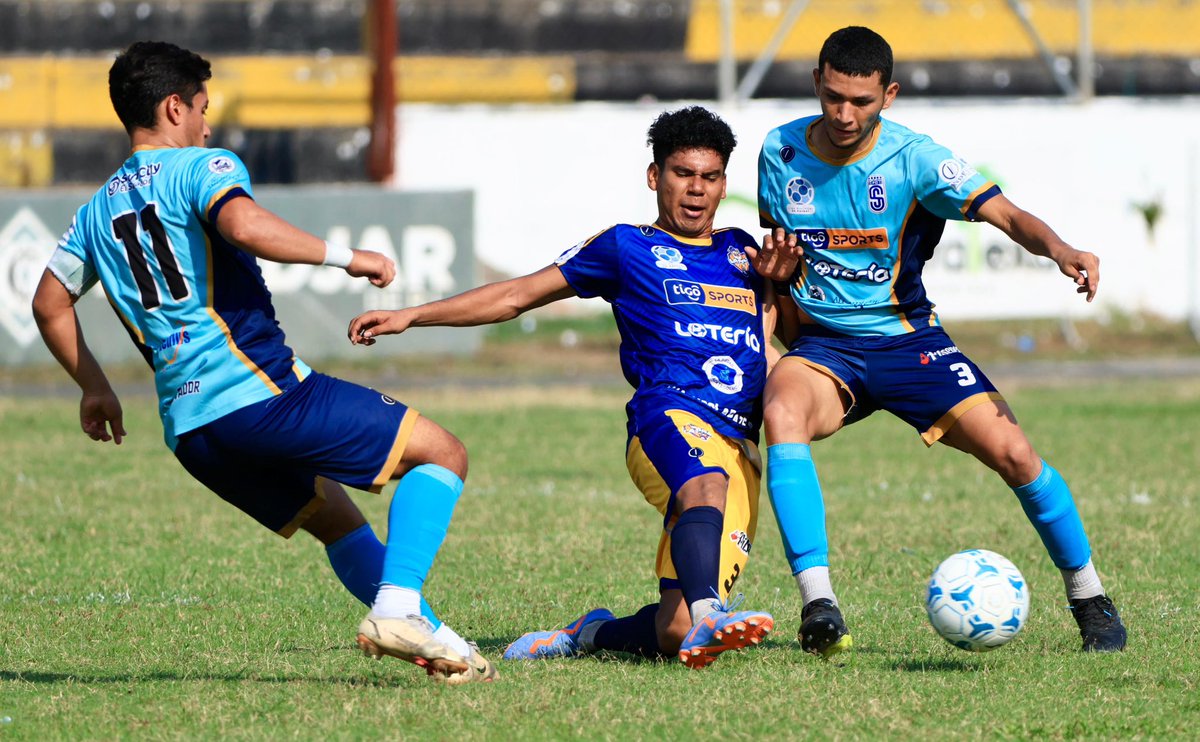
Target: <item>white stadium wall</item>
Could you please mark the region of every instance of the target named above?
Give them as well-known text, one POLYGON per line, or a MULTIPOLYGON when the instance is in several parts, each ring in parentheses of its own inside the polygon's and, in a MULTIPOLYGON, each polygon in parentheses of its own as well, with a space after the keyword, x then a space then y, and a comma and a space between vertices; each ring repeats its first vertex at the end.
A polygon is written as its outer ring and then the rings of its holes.
MULTIPOLYGON (((1107 311, 1146 311, 1181 320, 1194 308, 1197 276, 1197 213, 1200 208, 1200 100, 1105 99, 1086 104, 1034 101, 937 102, 903 97, 885 115, 944 144, 1001 184, 1009 199, 1047 221, 1065 240, 1102 258, 1102 287, 1096 303, 1088 306, 1048 262, 1032 259, 989 225, 950 223, 926 275, 930 294, 943 315, 957 319, 1025 317, 1092 317, 1107 311), (1158 202, 1162 214, 1151 235, 1138 205, 1158 202)), ((405 106, 400 109, 397 184, 401 189, 470 189, 475 192, 476 248, 479 259, 506 274, 521 274, 548 265, 564 249, 614 223, 652 221, 656 204, 645 184, 645 169, 650 160, 644 132, 658 112, 682 104, 653 102, 633 105, 584 104, 569 106, 405 106)), ((729 199, 718 216, 718 226, 738 226, 760 234, 755 206, 757 149, 768 130, 779 124, 817 111, 813 98, 795 101, 756 101, 737 109, 720 110, 740 139, 729 168, 729 199)))

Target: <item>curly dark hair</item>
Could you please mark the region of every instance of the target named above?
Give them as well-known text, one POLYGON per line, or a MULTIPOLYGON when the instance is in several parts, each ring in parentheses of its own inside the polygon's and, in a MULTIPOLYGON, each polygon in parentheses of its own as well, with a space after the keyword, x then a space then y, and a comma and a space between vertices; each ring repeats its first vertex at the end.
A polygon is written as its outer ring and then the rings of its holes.
POLYGON ((176 94, 190 105, 206 80, 211 79, 211 64, 195 53, 166 42, 140 41, 133 44, 117 56, 109 71, 109 94, 114 109, 127 132, 132 133, 134 128, 153 128, 156 124, 156 113, 159 103, 172 94, 176 94))
POLYGON ((893 55, 891 47, 883 37, 869 28, 858 26, 849 26, 833 32, 825 41, 820 51, 818 61, 818 69, 823 72, 827 63, 835 71, 847 75, 861 77, 869 77, 879 71, 884 87, 890 84, 893 72, 893 55))
POLYGON ((664 112, 657 117, 647 132, 647 142, 653 149, 654 161, 660 168, 664 167, 666 159, 680 149, 704 148, 711 149, 720 154, 723 164, 727 165, 730 155, 736 144, 736 138, 728 124, 717 115, 700 106, 690 106, 674 111, 664 112))

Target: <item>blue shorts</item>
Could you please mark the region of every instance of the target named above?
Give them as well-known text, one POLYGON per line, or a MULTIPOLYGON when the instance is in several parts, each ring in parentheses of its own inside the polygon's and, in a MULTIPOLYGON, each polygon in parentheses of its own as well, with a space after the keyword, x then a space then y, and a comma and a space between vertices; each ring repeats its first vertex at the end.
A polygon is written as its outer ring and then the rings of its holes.
POLYGON ((194 478, 271 530, 288 538, 325 500, 317 477, 333 480, 350 487, 378 492, 389 480, 401 458, 420 413, 379 392, 346 381, 314 372, 286 389, 282 394, 240 409, 179 437, 175 455, 194 478))
POLYGON ((940 439, 966 411, 980 404, 1003 399, 992 383, 974 363, 962 353, 941 327, 927 327, 905 335, 860 337, 822 334, 803 335, 794 342, 786 356, 796 358, 831 377, 849 398, 845 424, 852 424, 882 408, 915 427, 928 447, 940 439))
POLYGON ((691 478, 708 473, 720 473, 726 477, 727 485, 720 552, 719 598, 728 600, 736 581, 746 568, 757 525, 761 469, 757 446, 753 441, 723 436, 712 423, 689 411, 677 408, 631 416, 626 465, 631 477, 647 501, 663 515, 663 526, 656 558, 655 572, 659 579, 660 590, 679 589, 677 574, 671 556, 671 533, 677 517, 674 511, 674 500, 679 488, 691 478))

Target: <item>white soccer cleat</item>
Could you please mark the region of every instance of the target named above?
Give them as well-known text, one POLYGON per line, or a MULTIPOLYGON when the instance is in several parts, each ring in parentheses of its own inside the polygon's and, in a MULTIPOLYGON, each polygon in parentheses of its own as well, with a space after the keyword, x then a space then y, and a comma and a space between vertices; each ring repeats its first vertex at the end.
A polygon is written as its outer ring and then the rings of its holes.
POLYGON ((466 658, 469 669, 467 671, 445 674, 437 671, 430 673, 434 680, 449 685, 460 685, 473 682, 493 682, 498 676, 498 671, 493 663, 480 653, 477 645, 473 642, 467 642, 471 650, 470 655, 466 658))
POLYGON ((412 615, 400 618, 384 618, 370 612, 360 625, 357 637, 357 645, 368 656, 378 659, 385 655, 407 661, 422 667, 430 676, 450 682, 452 676, 472 673, 474 666, 458 653, 435 638, 432 626, 424 616, 412 615))

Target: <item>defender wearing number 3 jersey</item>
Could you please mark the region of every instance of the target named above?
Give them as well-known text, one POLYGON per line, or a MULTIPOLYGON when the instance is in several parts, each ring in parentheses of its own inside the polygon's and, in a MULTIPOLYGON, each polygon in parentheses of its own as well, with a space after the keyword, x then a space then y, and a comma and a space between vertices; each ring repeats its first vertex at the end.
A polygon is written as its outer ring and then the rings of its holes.
POLYGON ((287 223, 255 204, 247 170, 233 152, 206 148, 209 62, 189 51, 163 42, 138 42, 117 57, 109 74, 110 98, 130 137, 132 154, 82 208, 51 258, 34 297, 34 313, 46 344, 82 389, 81 426, 93 440, 120 442, 125 434, 120 403, 81 334, 73 304, 99 282, 120 320, 153 369, 166 442, 187 472, 227 501, 285 538, 302 528, 325 544, 332 568, 348 591, 372 609, 359 626, 358 645, 370 656, 390 655, 418 664, 434 678, 452 684, 494 679, 495 667, 437 616, 420 593, 463 487, 467 464, 465 448, 453 435, 399 402, 374 390, 314 372, 288 348, 256 260, 331 265, 383 287, 396 276, 392 260, 378 253, 331 245, 287 223), (341 485, 378 492, 392 479, 400 479, 389 510, 389 532, 407 535, 383 545, 341 485))
POLYGON ((888 42, 868 28, 848 27, 833 33, 824 44, 813 77, 822 113, 777 127, 766 136, 759 158, 759 207, 763 225, 795 234, 804 255, 787 287, 797 312, 791 347, 770 375, 764 397, 764 419, 768 441, 768 489, 803 602, 800 641, 803 649, 826 658, 850 648, 851 640, 830 582, 824 504, 809 445, 882 408, 913 425, 928 446, 938 441, 973 455, 996 472, 1011 487, 1062 575, 1086 651, 1115 651, 1125 647, 1126 631, 1092 564, 1089 543, 1066 481, 1037 455, 994 385, 945 333, 922 281, 922 269, 936 247, 947 219, 988 221, 1033 254, 1051 258, 1091 301, 1099 284, 1099 259, 1066 244, 1040 219, 1018 208, 965 161, 932 140, 880 117, 898 92, 888 42))

